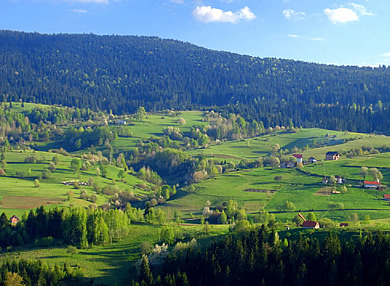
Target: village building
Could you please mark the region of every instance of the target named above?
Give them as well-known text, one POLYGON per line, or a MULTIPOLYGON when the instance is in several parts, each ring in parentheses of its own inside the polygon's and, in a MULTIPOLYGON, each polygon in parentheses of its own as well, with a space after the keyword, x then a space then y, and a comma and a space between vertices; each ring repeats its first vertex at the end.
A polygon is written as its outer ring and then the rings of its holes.
POLYGON ((309 159, 308 159, 310 163, 317 163, 317 160, 313 157, 309 157, 309 159))
POLYGON ((11 225, 12 224, 17 224, 20 220, 18 216, 14 215, 10 218, 11 225))
POLYGON ((307 221, 304 216, 300 213, 298 213, 298 216, 303 219, 302 228, 305 229, 318 229, 320 227, 318 222, 314 221, 307 221))
POLYGON ((115 120, 115 124, 122 125, 127 125, 127 121, 125 120, 115 120))
POLYGON ((302 224, 302 228, 305 229, 318 229, 319 227, 319 223, 315 221, 304 221, 302 224))
POLYGON ((364 181, 364 188, 373 189, 377 189, 381 187, 381 183, 376 181, 364 181))
POLYGON ((344 182, 344 179, 341 177, 337 175, 335 176, 336 182, 336 183, 341 184, 345 183, 344 182))
POLYGON ((342 227, 346 227, 350 225, 347 223, 340 223, 341 224, 338 226, 342 227))
POLYGON ((323 184, 328 184, 329 180, 328 178, 323 178, 322 181, 323 184))
POLYGON ((285 162, 281 163, 281 168, 293 168, 297 165, 296 164, 295 162, 287 161, 289 162, 285 162))
POLYGON ((383 196, 385 201, 390 201, 390 194, 384 194, 383 196))
POLYGON ((302 164, 303 159, 303 155, 301 154, 293 154, 292 156, 296 158, 298 164, 299 163, 301 162, 302 164))
POLYGON ((337 152, 327 152, 326 155, 326 160, 339 160, 340 156, 341 155, 337 152))

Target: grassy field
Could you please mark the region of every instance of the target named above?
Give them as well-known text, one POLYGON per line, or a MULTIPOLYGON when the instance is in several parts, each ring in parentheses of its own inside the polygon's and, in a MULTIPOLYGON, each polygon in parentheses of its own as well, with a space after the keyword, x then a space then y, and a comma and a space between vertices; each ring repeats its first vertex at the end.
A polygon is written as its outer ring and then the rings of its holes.
POLYGON ((90 195, 96 194, 98 199, 96 203, 100 205, 108 202, 108 196, 98 194, 93 191, 92 186, 82 186, 78 189, 61 183, 64 181, 79 180, 87 183, 91 179, 98 183, 100 187, 108 186, 112 186, 112 179, 116 179, 116 184, 120 190, 124 190, 133 191, 136 196, 143 196, 147 193, 135 186, 143 181, 131 175, 126 174, 124 180, 126 182, 121 182, 117 176, 120 169, 114 166, 109 166, 108 172, 106 178, 100 177, 92 166, 88 171, 81 171, 76 175, 70 168, 70 163, 72 157, 46 152, 22 151, 5 152, 6 162, 6 176, 1 176, 0 195, 0 211, 5 213, 9 216, 14 214, 19 215, 25 214, 26 210, 44 205, 48 207, 63 206, 88 206, 90 202, 78 198, 82 189, 86 191, 90 195), (40 185, 38 188, 34 186, 34 179, 43 173, 41 172, 47 169, 53 157, 58 157, 60 161, 56 167, 50 178, 40 180, 40 185), (24 161, 27 156, 37 156, 38 163, 25 163, 24 161), (74 192, 74 199, 68 200, 68 191, 74 192))
POLYGON ((158 137, 163 135, 163 129, 170 126, 177 127, 184 133, 189 132, 193 125, 204 125, 208 123, 202 121, 202 112, 198 111, 182 111, 179 116, 175 117, 168 116, 160 114, 148 114, 147 118, 142 121, 133 120, 126 126, 122 126, 123 128, 127 128, 133 133, 133 137, 119 137, 118 139, 114 140, 112 144, 113 148, 122 151, 127 151, 131 150, 135 147, 137 142, 141 139, 147 139, 151 137, 158 137), (178 123, 178 118, 184 118, 187 124, 181 125, 178 123))
MULTIPOLYGON (((323 164, 316 164, 305 166, 303 172, 296 169, 280 169, 261 168, 250 170, 246 170, 220 175, 214 178, 202 182, 196 185, 196 191, 167 202, 164 207, 178 208, 184 212, 199 214, 206 205, 206 201, 210 201, 211 205, 215 207, 230 199, 235 200, 249 213, 255 213, 263 207, 268 211, 275 213, 276 217, 282 220, 291 220, 297 213, 283 212, 282 205, 287 201, 291 201, 296 206, 295 210, 304 212, 314 210, 319 218, 325 217, 340 221, 348 220, 352 214, 357 213, 362 218, 367 214, 374 219, 390 217, 390 206, 383 199, 383 191, 375 190, 367 190, 361 187, 357 183, 360 178, 358 174, 360 168, 344 167, 346 161, 355 160, 355 158, 325 163, 327 175, 341 175, 348 178, 347 185, 348 192, 344 194, 330 194, 331 186, 322 184, 323 164), (332 203, 340 203, 344 204, 344 210, 331 210, 329 206, 332 203), (277 175, 283 178, 278 182, 273 180, 277 175)), ((387 183, 390 178, 390 173, 385 170, 383 183, 387 183)))
MULTIPOLYGON (((23 248, 11 253, 4 253, 0 255, 0 260, 10 259, 23 257, 25 259, 31 258, 44 260, 50 265, 58 264, 62 265, 66 263, 73 267, 81 268, 86 278, 90 278, 94 279, 94 284, 101 285, 129 285, 129 281, 130 277, 136 277, 136 272, 135 263, 141 257, 140 250, 140 242, 148 242, 154 244, 159 242, 160 226, 148 225, 131 225, 129 235, 124 240, 105 246, 94 246, 88 249, 81 249, 74 253, 69 253, 66 246, 53 247, 48 249, 33 248, 23 248)), ((228 225, 210 226, 209 237, 202 238, 198 236, 202 233, 202 227, 200 226, 181 226, 180 228, 184 237, 198 237, 198 241, 201 245, 205 245, 217 236, 228 232, 228 225)))
MULTIPOLYGON (((315 128, 311 128, 309 129, 303 129, 296 133, 277 132, 272 134, 264 135, 240 141, 226 141, 220 144, 211 144, 207 149, 195 149, 188 152, 193 155, 202 154, 211 157, 235 161, 243 159, 256 159, 256 158, 269 155, 272 151, 272 147, 279 143, 280 149, 287 149, 291 151, 295 147, 302 149, 307 145, 311 146, 314 140, 320 142, 325 141, 329 144, 334 144, 330 147, 311 149, 304 153, 306 158, 315 155, 319 158, 322 158, 323 152, 328 148, 332 150, 346 139, 362 138, 348 142, 349 144, 345 149, 350 150, 349 146, 359 145, 361 140, 368 136, 363 134, 333 131, 315 128), (351 145, 353 141, 355 144, 351 145)), ((390 139, 386 137, 375 147, 380 147, 385 145, 385 140, 389 145, 390 139)), ((337 149, 340 153, 342 150, 337 149)), ((365 140, 363 143, 367 143, 365 140)), ((344 146, 345 144, 340 145, 344 146)))

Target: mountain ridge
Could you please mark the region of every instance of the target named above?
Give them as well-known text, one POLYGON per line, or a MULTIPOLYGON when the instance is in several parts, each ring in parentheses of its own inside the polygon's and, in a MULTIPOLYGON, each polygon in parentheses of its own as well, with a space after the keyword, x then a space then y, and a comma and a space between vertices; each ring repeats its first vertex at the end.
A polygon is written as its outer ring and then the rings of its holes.
POLYGON ((223 112, 235 112, 247 117, 265 121, 265 126, 286 125, 291 120, 298 125, 366 132, 387 132, 387 127, 379 128, 372 116, 383 118, 390 105, 390 69, 384 66, 376 68, 351 66, 337 66, 274 58, 262 58, 222 51, 215 51, 181 41, 144 36, 123 36, 84 34, 56 34, 52 35, 1 30, 0 35, 0 95, 3 100, 19 100, 49 104, 60 104, 82 108, 88 107, 94 110, 111 110, 115 113, 133 112, 140 106, 145 106, 147 110, 154 111, 168 108, 183 109, 216 108, 223 112), (351 118, 333 118, 332 113, 346 111, 351 118), (363 124, 352 121, 368 122, 363 124))

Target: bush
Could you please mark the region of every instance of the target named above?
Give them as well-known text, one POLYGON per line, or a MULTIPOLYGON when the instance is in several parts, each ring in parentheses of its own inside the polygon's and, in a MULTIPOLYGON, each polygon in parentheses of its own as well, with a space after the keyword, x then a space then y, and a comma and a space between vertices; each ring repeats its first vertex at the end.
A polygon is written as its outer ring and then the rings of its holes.
POLYGON ((90 200, 92 203, 96 203, 97 199, 97 196, 96 195, 92 195, 90 198, 90 200))
POLYGON ((25 159, 25 162, 28 163, 36 163, 37 161, 37 156, 31 155, 29 157, 28 155, 25 159))

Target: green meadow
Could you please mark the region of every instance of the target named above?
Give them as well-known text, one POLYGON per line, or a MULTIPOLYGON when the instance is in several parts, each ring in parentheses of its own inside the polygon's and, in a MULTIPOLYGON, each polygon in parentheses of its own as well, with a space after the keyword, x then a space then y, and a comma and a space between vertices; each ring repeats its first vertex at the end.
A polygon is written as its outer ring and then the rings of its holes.
POLYGON ((123 183, 118 177, 118 173, 120 169, 114 166, 109 166, 106 178, 104 178, 97 173, 96 166, 91 166, 87 171, 79 171, 76 175, 70 168, 71 157, 53 153, 27 150, 25 151, 15 151, 5 152, 6 162, 6 175, 1 177, 0 194, 0 211, 4 212, 9 216, 14 214, 18 215, 22 215, 29 210, 44 205, 49 208, 59 206, 83 206, 87 207, 91 202, 79 198, 81 190, 86 190, 89 195, 96 195, 97 199, 96 204, 100 205, 108 202, 109 196, 94 192, 92 186, 81 186, 77 189, 71 185, 65 185, 61 182, 77 180, 88 183, 91 178, 95 182, 102 188, 106 186, 112 186, 114 178, 117 187, 121 190, 125 190, 132 191, 135 196, 142 197, 148 193, 136 186, 143 182, 131 174, 125 174, 123 183), (43 171, 47 169, 53 157, 57 157, 59 160, 55 170, 49 178, 39 180, 39 187, 35 187, 34 180, 41 175, 43 171), (36 156, 38 161, 35 163, 25 163, 25 158, 29 156, 36 156), (71 190, 74 195, 69 201, 68 194, 71 190))

